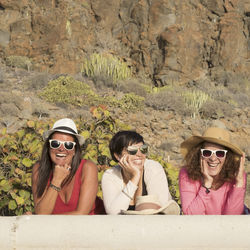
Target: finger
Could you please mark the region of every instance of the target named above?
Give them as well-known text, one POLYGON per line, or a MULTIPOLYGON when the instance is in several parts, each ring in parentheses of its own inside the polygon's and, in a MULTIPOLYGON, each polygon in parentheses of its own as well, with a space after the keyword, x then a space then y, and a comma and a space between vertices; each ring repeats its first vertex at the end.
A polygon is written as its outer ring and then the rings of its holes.
POLYGON ((201 172, 204 173, 204 168, 203 159, 201 157, 200 162, 201 172))

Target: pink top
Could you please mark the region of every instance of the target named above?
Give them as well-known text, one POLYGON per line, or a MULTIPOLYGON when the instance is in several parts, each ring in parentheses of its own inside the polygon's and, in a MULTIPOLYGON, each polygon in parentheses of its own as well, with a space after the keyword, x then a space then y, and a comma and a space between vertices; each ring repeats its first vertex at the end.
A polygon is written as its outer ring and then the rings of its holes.
POLYGON ((243 213, 244 205, 244 199, 246 187, 246 177, 244 187, 237 187, 232 183, 225 182, 218 190, 212 190, 208 193, 206 193, 206 189, 201 185, 201 181, 194 181, 188 178, 186 168, 181 168, 179 175, 179 184, 181 199, 183 213, 189 215, 239 215, 243 213))

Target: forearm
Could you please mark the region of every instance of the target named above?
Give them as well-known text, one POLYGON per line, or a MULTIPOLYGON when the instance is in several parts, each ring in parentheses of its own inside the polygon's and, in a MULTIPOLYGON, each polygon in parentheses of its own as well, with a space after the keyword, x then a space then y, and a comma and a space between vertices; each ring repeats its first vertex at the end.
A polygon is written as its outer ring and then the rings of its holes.
POLYGON ((181 191, 181 199, 182 207, 184 214, 191 215, 205 215, 206 213, 206 206, 209 202, 210 198, 210 194, 209 193, 207 194, 205 188, 201 186, 201 187, 197 194, 192 193, 190 192, 186 192, 182 190, 181 191))
POLYGON ((57 191, 49 186, 48 189, 44 192, 46 192, 41 199, 37 202, 35 202, 35 213, 38 214, 52 214, 56 201, 56 200, 58 196, 58 191, 57 191))
POLYGON ((243 213, 244 207, 245 188, 241 187, 242 188, 237 187, 233 187, 233 188, 228 195, 228 196, 223 212, 223 214, 228 215, 239 215, 243 213))
POLYGON ((109 190, 105 189, 105 186, 103 189, 103 197, 105 209, 108 215, 109 214, 118 214, 123 210, 127 210, 131 201, 131 198, 132 200, 137 189, 137 185, 136 187, 132 182, 128 182, 128 184, 122 189, 117 189, 117 187, 112 185, 112 183, 109 190))

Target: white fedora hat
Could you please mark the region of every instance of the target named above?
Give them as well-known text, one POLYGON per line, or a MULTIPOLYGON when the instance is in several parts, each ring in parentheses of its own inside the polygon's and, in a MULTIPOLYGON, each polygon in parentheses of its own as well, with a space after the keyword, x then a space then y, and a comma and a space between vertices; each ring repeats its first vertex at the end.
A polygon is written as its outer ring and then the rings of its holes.
POLYGON ((158 199, 158 196, 154 195, 147 195, 145 196, 137 196, 136 201, 135 210, 126 210, 128 211, 123 210, 121 214, 132 215, 151 215, 160 214, 175 215, 179 215, 180 213, 180 208, 178 204, 173 200, 169 200, 167 204, 163 206, 162 207, 158 199))
POLYGON ((52 133, 56 132, 60 132, 75 135, 78 140, 80 145, 84 145, 83 144, 85 140, 83 136, 79 135, 75 124, 74 121, 68 118, 64 118, 55 122, 51 130, 45 131, 43 134, 43 139, 46 140, 52 133))

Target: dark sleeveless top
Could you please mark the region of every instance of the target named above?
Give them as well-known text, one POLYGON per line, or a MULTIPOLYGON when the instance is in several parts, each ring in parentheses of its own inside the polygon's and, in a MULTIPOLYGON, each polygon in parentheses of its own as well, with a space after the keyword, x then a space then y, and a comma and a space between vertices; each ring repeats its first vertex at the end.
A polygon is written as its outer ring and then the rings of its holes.
MULTIPOLYGON (((144 173, 143 171, 142 182, 142 196, 144 196, 148 194, 147 192, 146 185, 144 179, 144 173)), ((135 205, 129 205, 128 210, 135 210, 135 205)))

